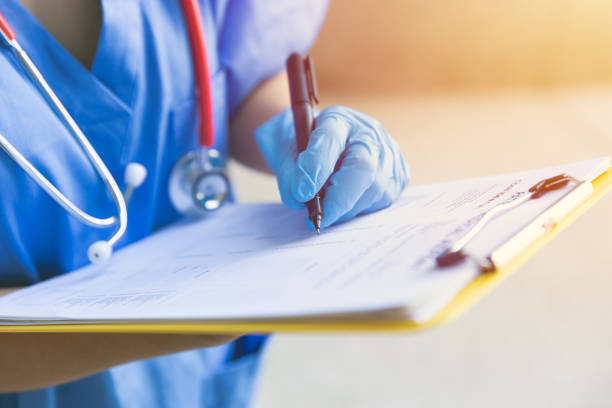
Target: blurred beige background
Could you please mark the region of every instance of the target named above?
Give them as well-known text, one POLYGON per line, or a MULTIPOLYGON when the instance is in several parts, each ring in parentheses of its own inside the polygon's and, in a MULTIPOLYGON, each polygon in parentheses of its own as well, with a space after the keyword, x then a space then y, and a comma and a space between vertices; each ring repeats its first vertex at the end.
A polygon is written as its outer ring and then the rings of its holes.
MULTIPOLYGON (((314 51, 323 105, 339 103, 359 109, 380 119, 399 142, 412 170, 414 184, 546 166, 611 154, 612 148, 612 2, 599 0, 442 1, 391 0, 376 2, 361 0, 332 0, 329 16, 314 51)), ((418 334, 276 335, 269 347, 257 407, 610 407, 612 399, 612 321, 607 314, 612 307, 612 254, 609 237, 612 224, 610 195, 550 244, 484 300, 452 324, 418 334)), ((278 200, 274 178, 254 173, 232 164, 239 195, 245 202, 278 200)))
POLYGON ((314 51, 322 90, 374 92, 412 93, 416 91, 464 91, 537 87, 546 88, 597 84, 612 80, 612 2, 605 0, 516 0, 509 1, 473 0, 389 0, 374 2, 366 0, 332 0, 327 20, 314 51))

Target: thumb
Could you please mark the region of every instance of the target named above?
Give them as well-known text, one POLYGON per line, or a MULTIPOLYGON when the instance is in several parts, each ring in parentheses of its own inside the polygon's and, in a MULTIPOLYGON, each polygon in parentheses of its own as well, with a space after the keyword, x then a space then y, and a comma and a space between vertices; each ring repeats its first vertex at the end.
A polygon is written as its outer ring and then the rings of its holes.
POLYGON ((322 187, 333 172, 338 161, 345 149, 350 131, 350 124, 341 115, 327 114, 324 110, 317 119, 316 126, 310 136, 309 143, 306 149, 298 155, 292 181, 292 192, 295 199, 301 202, 309 201, 322 187))

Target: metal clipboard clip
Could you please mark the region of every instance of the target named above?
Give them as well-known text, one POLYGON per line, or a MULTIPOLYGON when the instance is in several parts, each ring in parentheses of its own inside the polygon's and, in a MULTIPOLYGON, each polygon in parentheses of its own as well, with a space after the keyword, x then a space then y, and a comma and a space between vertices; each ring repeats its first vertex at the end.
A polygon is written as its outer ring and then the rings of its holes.
MULTIPOLYGON (((551 214, 546 218, 546 212, 532 223, 485 258, 476 257, 465 251, 466 245, 476 236, 480 233, 487 223, 497 215, 519 206, 529 200, 537 199, 552 191, 558 190, 565 187, 570 183, 576 183, 575 187, 562 198, 558 203, 573 193, 577 193, 578 199, 582 199, 593 192, 591 183, 586 183, 566 174, 562 174, 540 181, 530 188, 527 193, 513 201, 500 204, 487 211, 474 226, 449 248, 436 257, 436 263, 439 268, 454 267, 468 258, 473 259, 484 274, 499 270, 501 261, 508 260, 517 255, 524 246, 526 241, 536 239, 535 234, 551 229, 556 224, 555 217, 551 214), (502 250, 507 248, 506 253, 502 253, 502 250)), ((568 209, 559 207, 558 211, 568 211, 568 209)))

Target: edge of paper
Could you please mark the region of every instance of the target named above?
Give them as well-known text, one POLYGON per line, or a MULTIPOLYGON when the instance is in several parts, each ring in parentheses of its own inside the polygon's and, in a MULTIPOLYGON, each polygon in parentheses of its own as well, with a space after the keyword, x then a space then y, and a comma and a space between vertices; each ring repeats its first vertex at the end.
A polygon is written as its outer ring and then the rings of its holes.
POLYGON ((566 228, 595 204, 612 188, 612 169, 610 168, 592 181, 594 193, 564 217, 552 228, 537 239, 503 268, 494 273, 480 275, 458 293, 436 316, 422 323, 406 320, 370 320, 355 321, 354 319, 338 320, 274 320, 215 320, 191 322, 127 323, 81 324, 77 323, 65 324, 17 325, 0 325, 0 332, 59 333, 163 333, 190 334, 227 333, 313 332, 362 332, 385 331, 416 331, 434 327, 451 321, 455 319, 496 287, 558 234, 566 228))

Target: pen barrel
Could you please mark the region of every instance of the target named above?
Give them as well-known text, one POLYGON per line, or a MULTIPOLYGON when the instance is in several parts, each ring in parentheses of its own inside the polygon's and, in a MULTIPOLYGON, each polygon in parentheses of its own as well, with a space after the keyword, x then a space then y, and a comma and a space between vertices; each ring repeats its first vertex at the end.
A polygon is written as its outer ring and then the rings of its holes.
POLYGON ((296 141, 298 153, 303 151, 307 148, 310 134, 313 128, 314 117, 310 104, 306 103, 301 103, 292 106, 292 110, 294 123, 294 127, 296 134, 296 141))
POLYGON ((311 95, 308 83, 308 75, 304 60, 299 53, 292 53, 286 61, 286 67, 289 83, 291 102, 292 106, 297 103, 304 102, 310 104, 311 100, 311 95))
POLYGON ((308 140, 313 127, 314 118, 311 101, 311 95, 308 83, 308 74, 304 63, 304 59, 297 53, 293 53, 287 60, 286 64, 290 93, 295 132, 296 132, 296 141, 298 152, 305 150, 308 144, 308 140))
MULTIPOLYGON (((312 70, 312 62, 310 59, 304 60, 298 53, 293 53, 288 57, 286 65, 289 84, 292 110, 297 148, 298 154, 307 148, 310 135, 314 127, 314 117, 312 105, 312 99, 317 100, 315 88, 316 87, 312 70)), ((318 232, 319 232, 323 215, 323 205, 321 192, 319 192, 311 200, 306 203, 309 218, 318 232)))

